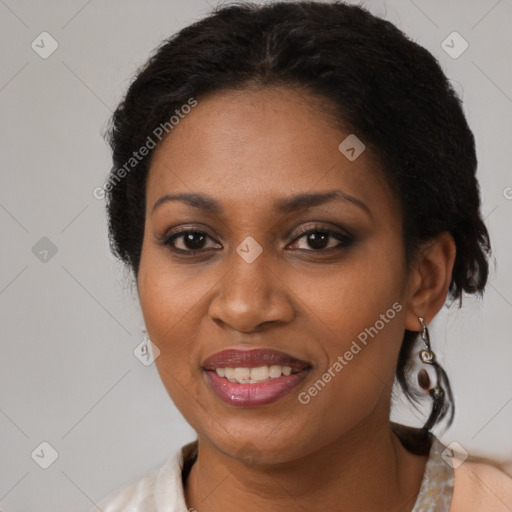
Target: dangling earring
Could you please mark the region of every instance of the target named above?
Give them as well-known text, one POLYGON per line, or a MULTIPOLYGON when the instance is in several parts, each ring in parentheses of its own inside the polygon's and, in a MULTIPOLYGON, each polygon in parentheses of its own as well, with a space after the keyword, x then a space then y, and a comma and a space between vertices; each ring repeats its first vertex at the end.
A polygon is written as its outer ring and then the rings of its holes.
POLYGON ((442 417, 445 414, 444 409, 445 396, 443 388, 440 385, 441 381, 446 377, 443 370, 436 361, 436 356, 431 347, 428 329, 424 322, 424 318, 418 317, 422 327, 421 336, 424 344, 424 348, 420 350, 418 356, 422 363, 432 365, 435 369, 437 378, 437 382, 435 386, 431 386, 429 374, 424 368, 419 371, 417 377, 419 386, 428 392, 433 400, 433 404, 431 414, 427 422, 423 428, 425 430, 430 430, 442 412, 442 417))

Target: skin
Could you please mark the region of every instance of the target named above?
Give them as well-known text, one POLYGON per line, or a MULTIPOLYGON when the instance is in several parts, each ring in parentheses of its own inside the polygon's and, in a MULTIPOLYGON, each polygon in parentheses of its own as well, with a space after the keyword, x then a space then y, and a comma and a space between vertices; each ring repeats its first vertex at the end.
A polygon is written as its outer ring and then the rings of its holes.
MULTIPOLYGON (((420 316, 429 324, 446 299, 455 253, 453 238, 444 232, 424 248, 407 274, 404 265, 401 211, 397 200, 368 148, 352 163, 337 148, 350 132, 341 130, 324 111, 318 98, 288 88, 224 91, 203 99, 155 150, 147 181, 145 230, 137 284, 148 335, 161 352, 155 363, 168 393, 199 438, 199 454, 184 488, 187 506, 202 511, 239 510, 362 510, 410 511, 418 493, 427 458, 407 452, 389 425, 391 387, 404 329, 421 331, 420 316), (209 387, 200 363, 222 349, 272 347, 309 362, 313 366, 306 380, 279 401, 260 407, 235 408, 221 401, 209 387), (372 326, 397 301, 403 309, 305 406, 296 397, 320 378, 366 327, 372 326), (367 204, 370 214, 350 201, 336 200, 288 214, 276 213, 272 202, 295 194, 328 191, 337 189, 367 204), (198 256, 178 255, 170 247, 156 242, 177 227, 203 231, 208 235, 198 256), (153 211, 153 204, 164 195, 179 192, 208 194, 220 203, 224 212, 212 214, 178 201, 165 202, 153 211), (298 233, 300 228, 324 228, 351 235, 354 241, 346 246, 331 236, 320 249, 298 233), (256 260, 248 264, 235 250, 250 235, 264 250, 256 260)), ((183 250, 193 248, 181 237, 173 243, 183 250)))

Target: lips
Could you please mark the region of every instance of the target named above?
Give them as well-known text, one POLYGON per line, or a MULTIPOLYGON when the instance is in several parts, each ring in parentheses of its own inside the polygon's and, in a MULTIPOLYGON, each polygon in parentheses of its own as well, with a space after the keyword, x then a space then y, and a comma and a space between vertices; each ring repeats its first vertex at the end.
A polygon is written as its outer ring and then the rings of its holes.
POLYGON ((202 366, 204 370, 214 371, 218 368, 235 367, 242 367, 249 368, 274 365, 287 366, 291 367, 293 372, 298 372, 311 367, 310 364, 289 354, 271 349, 254 349, 248 350, 228 349, 223 351, 216 353, 205 360, 202 366))
POLYGON ((257 407, 272 404, 287 395, 301 383, 307 376, 312 367, 309 363, 283 352, 270 349, 253 349, 249 350, 229 349, 216 353, 205 360, 202 366, 206 383, 218 398, 227 404, 236 407, 257 407), (226 378, 228 372, 234 372, 234 378, 226 378), (257 376, 253 376, 254 369, 258 369, 257 376), (237 379, 239 372, 246 375, 237 379), (263 380, 259 382, 254 378, 263 380))

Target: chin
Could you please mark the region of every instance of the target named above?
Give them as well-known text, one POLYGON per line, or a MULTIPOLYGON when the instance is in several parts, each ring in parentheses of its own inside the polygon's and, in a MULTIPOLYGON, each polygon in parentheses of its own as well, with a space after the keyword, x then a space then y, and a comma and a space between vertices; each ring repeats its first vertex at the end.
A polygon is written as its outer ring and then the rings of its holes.
POLYGON ((208 442, 221 452, 227 456, 237 460, 249 466, 270 465, 285 463, 298 459, 307 454, 304 447, 313 448, 312 444, 306 439, 300 438, 287 430, 282 430, 272 433, 272 428, 266 429, 259 429, 255 433, 252 428, 245 431, 241 428, 232 436, 225 432, 216 438, 210 435, 206 436, 208 442))

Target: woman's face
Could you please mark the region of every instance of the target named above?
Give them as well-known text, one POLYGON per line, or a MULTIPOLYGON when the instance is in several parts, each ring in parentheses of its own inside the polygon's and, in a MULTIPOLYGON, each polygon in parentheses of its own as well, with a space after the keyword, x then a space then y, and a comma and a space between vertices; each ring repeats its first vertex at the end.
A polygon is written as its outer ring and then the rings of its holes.
MULTIPOLYGON (((388 423, 390 394, 407 311, 407 289, 399 205, 367 148, 354 160, 349 146, 343 154, 338 147, 350 134, 336 129, 314 98, 288 89, 263 89, 252 91, 222 92, 202 100, 184 117, 155 151, 148 176, 145 229, 138 280, 139 297, 149 337, 161 352, 155 364, 171 398, 200 438, 227 455, 247 461, 255 456, 268 463, 291 461, 335 442, 341 436, 388 423), (263 352, 248 360, 230 358, 207 364, 207 359, 225 349, 271 349, 300 360, 288 377, 285 361, 263 352), (275 378, 265 383, 234 383, 214 372, 215 367, 260 368, 251 374, 256 380, 268 378, 267 367, 275 378), (205 199, 189 201, 159 199, 168 194, 196 194, 205 199), (333 193, 330 199, 291 201, 294 196, 333 193), (190 232, 162 246, 157 242, 180 231, 190 232)), ((250 378, 248 369, 236 371, 237 378, 250 378)))

